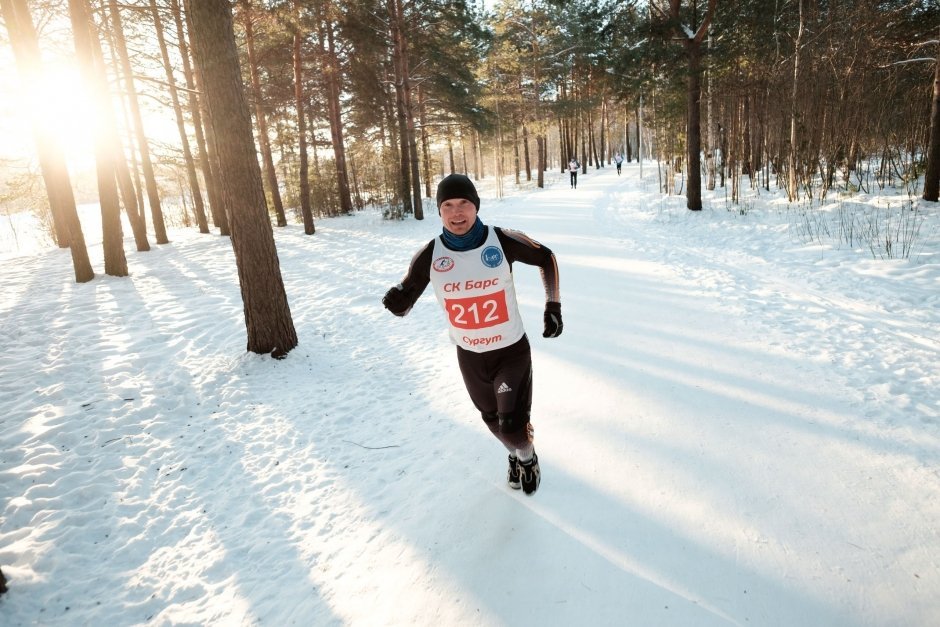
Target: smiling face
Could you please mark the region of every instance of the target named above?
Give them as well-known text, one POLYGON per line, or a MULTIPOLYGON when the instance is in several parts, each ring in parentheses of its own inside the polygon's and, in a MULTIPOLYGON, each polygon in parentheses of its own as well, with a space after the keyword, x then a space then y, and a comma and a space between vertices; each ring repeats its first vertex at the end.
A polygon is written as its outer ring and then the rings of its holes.
POLYGON ((455 198, 443 201, 439 208, 443 226, 450 232, 456 235, 465 235, 472 227, 476 219, 477 209, 473 202, 462 198, 455 198))

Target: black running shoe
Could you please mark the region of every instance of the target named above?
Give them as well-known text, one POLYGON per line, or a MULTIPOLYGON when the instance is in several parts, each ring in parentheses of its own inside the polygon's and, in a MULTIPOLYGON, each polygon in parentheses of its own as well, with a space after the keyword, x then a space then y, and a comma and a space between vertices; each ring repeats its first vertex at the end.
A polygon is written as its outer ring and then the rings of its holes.
POLYGON ((517 466, 519 477, 524 493, 528 495, 533 493, 538 489, 540 481, 540 469, 537 455, 533 452, 533 457, 527 461, 518 461, 517 466))
POLYGON ((516 456, 510 453, 508 460, 509 461, 508 476, 508 484, 513 489, 519 489, 522 487, 518 465, 518 460, 516 456))

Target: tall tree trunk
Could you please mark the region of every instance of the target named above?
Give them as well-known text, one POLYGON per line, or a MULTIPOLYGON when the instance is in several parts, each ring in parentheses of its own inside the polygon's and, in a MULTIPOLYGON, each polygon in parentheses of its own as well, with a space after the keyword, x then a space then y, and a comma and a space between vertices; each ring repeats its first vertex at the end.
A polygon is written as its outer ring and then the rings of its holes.
MULTIPOLYGON (((146 218, 143 206, 143 191, 140 185, 140 179, 136 156, 136 149, 133 136, 122 138, 117 121, 109 116, 107 122, 109 128, 114 130, 113 136, 115 143, 114 152, 118 186, 132 229, 138 251, 149 251, 150 247, 146 232, 146 218), (125 155, 124 138, 129 142, 129 150, 125 155)), ((88 4, 89 16, 97 10, 103 23, 99 26, 92 18, 89 22, 92 34, 92 42, 97 58, 101 60, 101 68, 107 68, 106 58, 115 60, 118 56, 114 49, 112 31, 103 10, 99 11, 99 7, 88 4), (102 40, 108 44, 109 56, 105 57, 102 47, 102 40)), ((124 129, 131 129, 126 99, 118 91, 117 98, 120 103, 124 129)), ((114 67, 115 85, 120 78, 120 70, 114 67)), ((106 80, 110 78, 105 70, 106 80)), ((109 106, 113 98, 108 98, 109 106)))
MULTIPOLYGON (((198 87, 201 83, 198 76, 198 72, 194 71, 190 62, 187 29, 184 29, 179 0, 169 0, 176 28, 179 48, 188 95, 188 104, 193 123, 200 165, 209 201, 209 209, 213 219, 213 224, 219 228, 221 235, 226 236, 230 234, 220 185, 217 174, 217 162, 207 137, 207 122, 204 115, 204 97, 197 97, 198 87)), ((202 199, 200 195, 199 202, 202 207, 202 199)))
POLYGON ((221 182, 232 233, 232 241, 241 289, 248 340, 247 349, 252 352, 282 357, 297 345, 298 341, 283 283, 270 220, 267 213, 263 187, 252 134, 251 116, 242 83, 234 34, 231 7, 228 0, 186 0, 186 8, 191 20, 194 57, 204 80, 205 95, 219 152, 221 182))
MULTIPOLYGON (((588 127, 584 119, 586 114, 583 110, 579 110, 576 128, 576 137, 580 139, 580 153, 582 157, 581 161, 582 173, 586 174, 588 163, 591 159, 591 155, 589 146, 593 137, 590 127, 588 127)), ((578 141, 576 138, 576 145, 578 141)))
POLYGON ((112 152, 116 155, 114 160, 116 176, 121 198, 123 198, 125 209, 135 240, 137 250, 141 252, 151 250, 147 236, 145 224, 141 214, 141 209, 138 202, 137 189, 131 177, 131 172, 126 160, 118 137, 115 133, 112 137, 114 147, 112 152))
MULTIPOLYGON (((95 277, 89 258, 71 186, 70 176, 62 153, 55 140, 41 120, 31 114, 31 128, 37 148, 37 154, 56 229, 56 236, 59 246, 69 246, 76 282, 86 282, 95 277)), ((24 88, 28 90, 31 75, 41 73, 42 63, 34 24, 25 0, 0 0, 0 13, 3 17, 13 50, 16 63, 24 88)))
POLYGON ((799 23, 794 52, 793 76, 791 89, 790 118, 790 142, 788 158, 788 180, 787 191, 790 202, 796 200, 798 191, 797 168, 797 115, 798 111, 797 104, 799 69, 800 51, 804 29, 804 7, 803 0, 799 0, 799 23))
POLYGON ((639 98, 635 113, 635 120, 637 143, 637 160, 640 166, 640 177, 642 180, 642 174, 643 153, 641 125, 642 125, 642 94, 639 98))
POLYGON ((399 192, 403 207, 403 212, 407 212, 408 208, 412 206, 410 178, 410 152, 408 144, 407 119, 407 114, 405 98, 405 86, 406 78, 402 61, 402 52, 401 48, 402 40, 401 31, 402 25, 398 19, 397 0, 387 0, 387 7, 392 45, 392 58, 394 71, 395 105, 398 132, 399 136, 399 161, 400 169, 399 192))
POLYGON ((353 213, 346 157, 345 146, 340 98, 341 94, 341 74, 340 65, 336 55, 333 31, 333 20, 329 12, 332 5, 329 5, 325 21, 320 19, 318 27, 321 38, 321 56, 326 84, 326 94, 328 102, 328 114, 330 125, 338 194, 341 212, 347 214, 353 213))
MULTIPOLYGON (((459 129, 460 143, 460 152, 462 164, 462 168, 459 171, 469 176, 470 172, 467 154, 467 138, 465 129, 459 129)), ((455 173, 454 167, 455 165, 452 157, 452 163, 451 174, 455 173)))
MULTIPOLYGON (((129 172, 132 176, 133 189, 135 193, 136 206, 141 223, 146 231, 146 215, 144 195, 144 186, 142 183, 140 169, 137 158, 137 143, 134 136, 129 136, 125 138, 129 144, 125 162, 128 163, 128 168, 129 172)), ((122 111, 124 124, 123 127, 127 132, 131 132, 132 122, 130 121, 128 108, 126 98, 122 98, 122 111)), ((113 47, 108 46, 112 48, 110 51, 110 58, 115 58, 113 47)))
POLYGON ((455 162, 453 144, 452 140, 452 136, 448 133, 447 140, 447 148, 449 159, 449 174, 455 174, 455 162))
POLYGON ((701 196, 701 115, 700 107, 701 95, 701 46, 715 12, 717 0, 709 0, 701 23, 693 33, 692 29, 679 26, 679 11, 681 0, 670 0, 670 16, 676 25, 677 36, 681 38, 687 54, 689 73, 687 91, 688 120, 687 137, 687 152, 686 165, 688 173, 687 208, 696 211, 702 209, 701 196))
POLYGON ((531 181, 532 178, 531 173, 531 167, 529 143, 529 136, 528 125, 523 121, 522 132, 524 167, 526 175, 526 181, 531 181))
POLYGON ((473 162, 474 178, 480 180, 484 178, 484 168, 482 148, 480 137, 477 130, 473 128, 471 135, 471 147, 473 162))
POLYGON ((424 195, 428 198, 432 198, 431 181, 431 165, 430 142, 427 130, 427 122, 425 100, 423 89, 419 86, 418 89, 418 102, 419 120, 421 127, 421 137, 423 170, 425 191, 424 195))
POLYGON ((395 206, 393 212, 398 218, 402 218, 411 202, 405 202, 403 194, 407 195, 409 187, 406 179, 402 175, 402 170, 399 110, 398 101, 399 91, 397 85, 397 68, 392 51, 383 66, 384 77, 383 81, 385 98, 383 100, 383 171, 385 192, 390 204, 395 206))
POLYGON ((496 126, 496 135, 493 148, 496 190, 496 198, 503 198, 503 178, 504 174, 503 165, 503 152, 502 131, 499 96, 497 95, 495 103, 495 109, 497 125, 496 126))
POLYGON ((204 172, 211 167, 213 183, 207 184, 210 201, 210 210, 219 228, 220 236, 230 236, 231 228, 229 221, 230 210, 226 205, 226 198, 222 191, 221 172, 218 144, 212 123, 211 113, 205 100, 204 83, 199 68, 194 66, 193 75, 196 87, 199 93, 199 108, 203 122, 202 126, 205 142, 205 164, 212 164, 203 168, 204 172))
MULTIPOLYGON (((602 165, 602 155, 603 151, 598 151, 598 143, 595 137, 595 123, 593 111, 589 109, 588 114, 588 125, 587 129, 589 134, 588 141, 588 145, 595 165, 595 169, 599 169, 602 165)), ((601 124, 601 129, 603 129, 603 124, 601 124)))
POLYGON ((297 113, 297 124, 299 159, 299 182, 301 211, 305 234, 310 235, 315 234, 315 228, 310 199, 310 190, 308 170, 307 135, 305 112, 305 101, 303 75, 302 36, 300 29, 300 10, 297 0, 294 4, 295 23, 293 38, 293 61, 295 106, 297 113))
MULTIPOLYGON (((537 62, 533 72, 535 100, 535 109, 537 156, 537 188, 544 188, 544 173, 547 169, 546 121, 542 118, 540 93, 541 91, 540 67, 537 62)), ((540 50, 538 44, 537 39, 533 37, 532 42, 534 51, 537 59, 540 59, 540 50)))
POLYGON ((286 226, 287 222, 281 197, 271 148, 266 117, 264 110, 264 96, 261 88, 260 75, 257 58, 255 51, 253 26, 254 8, 250 1, 245 3, 247 9, 242 13, 244 26, 250 76, 255 105, 255 115, 258 139, 264 166, 264 175, 275 212, 278 227, 286 226))
POLYGON ((105 169, 110 169, 111 175, 115 178, 134 237, 137 250, 142 252, 151 250, 137 200, 137 195, 124 154, 115 124, 115 117, 110 97, 108 80, 100 41, 98 37, 98 28, 92 17, 92 12, 87 0, 69 0, 70 12, 73 22, 73 31, 76 30, 75 16, 80 14, 84 24, 76 33, 76 46, 78 47, 78 38, 82 37, 82 47, 88 51, 84 55, 90 61, 82 64, 88 84, 92 85, 97 102, 98 127, 95 134, 103 140, 102 150, 107 153, 108 164, 105 169))
POLYGON ((358 211, 360 210, 366 205, 362 195, 362 189, 361 180, 357 163, 354 157, 349 162, 353 199, 354 205, 358 211))
MULTIPOLYGON (((709 69, 706 74, 706 144, 705 151, 707 180, 705 185, 709 191, 715 190, 716 178, 716 157, 715 153, 717 138, 717 117, 714 105, 714 92, 713 87, 714 82, 711 70, 709 69)), ((712 38, 710 34, 707 39, 709 50, 712 46, 712 38)))
MULTIPOLYGON (((95 154, 97 181, 102 222, 103 248, 106 274, 113 276, 127 276, 128 272, 125 254, 123 248, 123 234, 120 216, 120 207, 116 179, 115 154, 114 150, 116 142, 105 134, 105 129, 101 128, 95 135, 95 154)), ((104 74, 104 69, 98 66, 99 61, 95 56, 89 20, 90 16, 86 0, 68 0, 69 12, 75 40, 76 56, 79 61, 84 79, 92 88, 99 102, 99 110, 103 115, 111 106, 102 106, 107 97, 107 84, 104 74)))
POLYGON ((940 191, 940 54, 938 54, 935 71, 931 117, 930 136, 928 150, 928 155, 925 175, 924 200, 937 202, 940 191))
POLYGON ((209 232, 204 205, 189 141, 185 128, 185 122, 166 42, 161 18, 155 0, 149 0, 149 6, 160 50, 165 73, 167 80, 167 88, 170 95, 184 158, 184 167, 186 171, 191 194, 193 198, 196 221, 201 234, 209 232))
POLYGON ((738 203, 739 199, 739 181, 741 145, 740 139, 741 135, 742 119, 741 110, 742 108, 740 95, 736 95, 731 99, 730 114, 730 122, 729 135, 731 138, 728 154, 730 184, 731 190, 731 199, 732 203, 738 203))
POLYGON ((537 188, 544 188, 544 174, 547 168, 547 155, 546 138, 543 133, 536 134, 537 152, 537 161, 538 165, 537 180, 537 188))
POLYGON ((701 186, 701 112, 700 104, 701 96, 701 48, 699 43, 691 43, 689 47, 688 120, 687 163, 688 178, 687 197, 687 208, 696 211, 702 209, 701 186))
POLYGON ((559 146, 561 160, 565 166, 559 170, 564 173, 567 167, 568 161, 574 157, 570 144, 570 139, 567 127, 567 122, 563 119, 559 119, 558 122, 559 146))
POLYGON ((122 19, 116 0, 109 0, 109 9, 116 48, 120 62, 124 80, 127 99, 141 161, 148 202, 150 209, 157 244, 165 244, 169 242, 167 235, 154 169, 150 155, 150 151, 141 113, 123 29, 122 19))
POLYGON ((624 146, 624 151, 622 154, 626 162, 628 163, 632 162, 633 158, 633 147, 629 132, 629 121, 625 119, 624 146))
POLYGON ((410 65, 408 55, 408 41, 402 0, 389 0, 390 21, 394 22, 393 33, 396 39, 395 46, 401 80, 401 114, 404 118, 402 151, 407 153, 407 166, 409 170, 408 176, 411 186, 409 195, 415 219, 420 220, 424 219, 422 197, 420 186, 419 165, 411 92, 410 65))
POLYGON ((751 96, 746 91, 743 95, 741 118, 741 154, 740 165, 742 174, 752 177, 752 161, 751 146, 752 140, 751 135, 752 131, 751 124, 751 96))

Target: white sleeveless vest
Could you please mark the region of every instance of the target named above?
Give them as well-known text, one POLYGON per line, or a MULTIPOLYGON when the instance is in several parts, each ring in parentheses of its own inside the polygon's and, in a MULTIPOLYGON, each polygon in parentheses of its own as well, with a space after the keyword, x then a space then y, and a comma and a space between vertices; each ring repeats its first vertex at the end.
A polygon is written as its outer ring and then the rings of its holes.
POLYGON ((512 345, 523 337, 524 330, 518 306, 509 264, 493 227, 488 227, 488 236, 481 246, 466 252, 447 249, 439 235, 434 241, 430 278, 436 297, 447 315, 451 340, 456 345, 474 352, 485 352, 512 345))

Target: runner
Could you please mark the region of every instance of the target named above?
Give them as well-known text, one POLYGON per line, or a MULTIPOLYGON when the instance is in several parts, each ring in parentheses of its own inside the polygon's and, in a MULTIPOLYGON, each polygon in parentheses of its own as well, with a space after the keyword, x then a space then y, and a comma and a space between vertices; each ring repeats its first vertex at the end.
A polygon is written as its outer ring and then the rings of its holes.
POLYGON ((550 250, 520 232, 484 225, 478 216, 480 200, 472 181, 463 174, 450 174, 438 184, 436 199, 444 231, 416 253, 402 282, 388 290, 381 302, 396 316, 406 316, 430 282, 447 316, 451 341, 457 346, 457 361, 470 397, 488 428, 509 452, 508 484, 531 495, 540 484, 540 467, 533 443, 533 429, 530 418, 532 399, 532 369, 530 345, 518 310, 511 264, 516 261, 540 267, 546 298, 543 320, 543 338, 559 337, 563 329, 556 258, 550 250))

